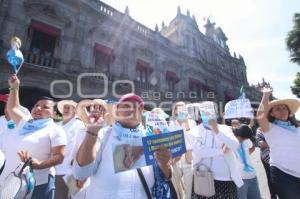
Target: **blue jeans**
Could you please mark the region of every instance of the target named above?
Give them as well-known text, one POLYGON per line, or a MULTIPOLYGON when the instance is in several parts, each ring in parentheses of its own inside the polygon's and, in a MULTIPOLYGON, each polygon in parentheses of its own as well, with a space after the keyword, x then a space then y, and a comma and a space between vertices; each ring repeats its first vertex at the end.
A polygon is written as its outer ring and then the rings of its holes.
POLYGON ((241 199, 260 199, 261 197, 259 188, 257 178, 255 177, 256 178, 248 179, 243 179, 244 185, 242 187, 238 188, 238 198, 241 199))
POLYGON ((55 178, 51 175, 49 175, 48 178, 48 183, 36 186, 35 187, 32 197, 32 199, 54 199, 55 191, 55 178))
POLYGON ((270 167, 271 173, 271 179, 279 199, 299 199, 300 197, 300 178, 295 177, 288 174, 273 166, 270 167))

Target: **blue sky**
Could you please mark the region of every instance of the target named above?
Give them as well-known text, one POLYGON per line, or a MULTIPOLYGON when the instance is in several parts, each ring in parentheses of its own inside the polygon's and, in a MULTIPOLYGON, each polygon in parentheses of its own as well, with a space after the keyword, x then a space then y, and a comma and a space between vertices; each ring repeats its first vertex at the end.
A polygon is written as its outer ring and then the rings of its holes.
MULTIPOLYGON (((156 23, 161 27, 162 20, 167 25, 176 15, 178 5, 180 5, 182 13, 186 13, 187 8, 195 16, 201 31, 205 31, 202 27, 204 23, 203 17, 211 16, 216 25, 221 27, 228 38, 228 44, 231 51, 243 55, 247 68, 247 74, 249 83, 256 83, 264 77, 266 81, 269 81, 274 89, 274 95, 278 98, 297 98, 289 91, 292 84, 296 73, 300 71, 300 66, 293 63, 289 62, 289 53, 286 49, 285 40, 288 31, 292 28, 293 24, 292 20, 295 12, 300 12, 300 0, 216 0, 129 0, 104 0, 102 1, 110 5, 123 13, 127 4, 128 5, 131 17, 150 28, 154 29, 156 23)), ((298 115, 300 119, 300 111, 298 115)))

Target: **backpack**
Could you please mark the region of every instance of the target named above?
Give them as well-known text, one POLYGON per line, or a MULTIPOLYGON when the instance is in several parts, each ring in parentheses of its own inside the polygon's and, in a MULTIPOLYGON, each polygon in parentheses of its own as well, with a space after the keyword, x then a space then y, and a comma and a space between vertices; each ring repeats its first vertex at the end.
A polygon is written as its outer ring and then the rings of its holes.
POLYGON ((32 195, 35 185, 35 180, 32 165, 32 158, 28 158, 28 160, 23 164, 24 163, 19 164, 17 168, 11 173, 7 176, 0 187, 0 199, 30 199, 32 195))

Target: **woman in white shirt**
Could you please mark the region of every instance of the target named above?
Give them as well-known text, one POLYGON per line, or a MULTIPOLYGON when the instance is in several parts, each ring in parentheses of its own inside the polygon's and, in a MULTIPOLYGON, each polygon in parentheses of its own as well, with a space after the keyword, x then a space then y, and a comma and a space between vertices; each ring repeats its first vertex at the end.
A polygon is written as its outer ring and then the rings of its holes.
POLYGON ((269 98, 272 93, 272 89, 264 87, 262 100, 257 113, 257 117, 261 130, 264 134, 264 136, 270 148, 270 161, 271 179, 275 190, 280 199, 298 199, 300 196, 300 130, 297 123, 292 120, 291 118, 299 108, 300 104, 299 100, 294 99, 276 100, 269 102, 269 98))
POLYGON ((7 163, 11 162, 9 167, 12 171, 18 166, 20 158, 24 162, 30 157, 32 157, 32 165, 35 173, 36 185, 31 199, 44 199, 53 198, 55 190, 54 179, 54 166, 63 162, 64 154, 64 148, 66 144, 66 138, 63 129, 54 123, 52 119, 54 112, 54 101, 50 98, 40 98, 36 103, 32 109, 31 112, 32 119, 28 120, 20 109, 19 96, 19 89, 20 81, 16 75, 12 75, 9 80, 10 91, 7 106, 7 110, 11 119, 16 123, 16 129, 5 137, 4 147, 3 151, 5 154, 7 163))
POLYGON ((243 183, 238 167, 237 161, 235 157, 234 152, 239 148, 239 144, 232 131, 230 127, 223 125, 218 125, 215 120, 210 120, 209 125, 203 125, 203 122, 196 128, 192 132, 195 141, 193 145, 193 168, 195 169, 198 165, 203 164, 207 167, 213 172, 214 178, 215 190, 216 194, 211 197, 206 197, 198 195, 194 192, 194 185, 192 192, 192 199, 238 199, 237 191, 237 187, 241 187, 243 183))
POLYGON ((172 113, 172 117, 170 121, 169 126, 170 131, 175 131, 181 129, 182 129, 185 131, 187 131, 191 129, 196 126, 196 122, 194 120, 188 119, 187 109, 185 107, 185 103, 181 101, 182 102, 178 102, 173 106, 172 113))
POLYGON ((71 167, 73 159, 73 158, 72 154, 75 147, 77 134, 81 132, 85 127, 83 122, 77 117, 76 112, 76 108, 77 104, 75 101, 71 100, 63 100, 58 102, 57 106, 58 110, 62 115, 63 119, 63 121, 59 122, 58 125, 62 126, 66 133, 67 140, 67 144, 65 148, 64 160, 62 164, 58 165, 55 167, 56 171, 55 181, 56 187, 55 195, 55 199, 63 199, 68 198, 68 188, 63 179, 64 176, 70 173, 71 173, 71 167))
POLYGON ((190 198, 191 194, 192 184, 190 180, 192 176, 192 166, 191 162, 192 162, 191 144, 189 144, 193 141, 191 141, 192 138, 189 132, 192 129, 196 127, 196 123, 195 121, 188 118, 188 114, 187 109, 185 102, 182 101, 178 102, 173 105, 172 114, 172 118, 170 119, 169 126, 169 131, 173 131, 182 130, 184 131, 186 148, 187 149, 187 153, 186 153, 182 156, 180 160, 176 159, 177 162, 174 162, 173 166, 174 168, 174 174, 177 175, 182 176, 182 179, 185 187, 184 188, 186 191, 186 195, 188 199, 190 198), (177 171, 181 171, 180 173, 177 171))

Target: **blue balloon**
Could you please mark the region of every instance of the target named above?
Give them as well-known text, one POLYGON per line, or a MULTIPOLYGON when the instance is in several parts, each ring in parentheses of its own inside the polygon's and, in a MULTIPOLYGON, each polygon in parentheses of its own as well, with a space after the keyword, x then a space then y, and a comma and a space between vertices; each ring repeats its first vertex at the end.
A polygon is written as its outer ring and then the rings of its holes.
POLYGON ((17 49, 12 49, 7 52, 7 59, 9 63, 10 63, 13 68, 14 73, 17 73, 21 67, 24 61, 23 55, 21 51, 17 49))
POLYGON ((7 125, 8 129, 14 129, 16 125, 14 121, 13 120, 9 120, 8 122, 7 120, 7 125))

